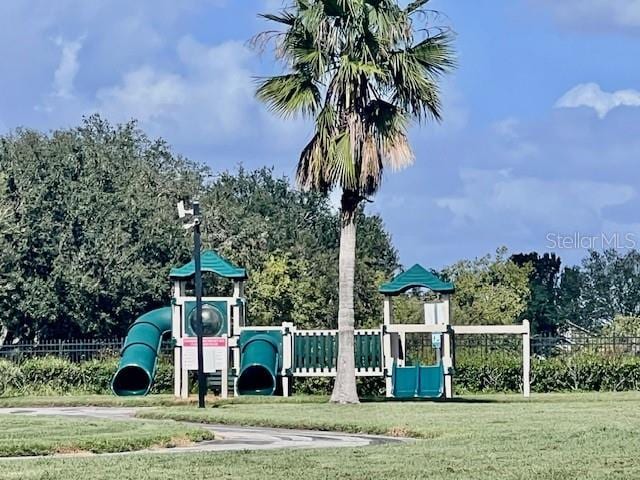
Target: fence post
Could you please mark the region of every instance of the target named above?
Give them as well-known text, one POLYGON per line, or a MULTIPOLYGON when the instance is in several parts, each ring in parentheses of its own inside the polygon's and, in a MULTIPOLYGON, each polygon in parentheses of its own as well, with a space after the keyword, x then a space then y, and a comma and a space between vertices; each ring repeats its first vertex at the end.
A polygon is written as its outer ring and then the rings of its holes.
POLYGON ((616 354, 616 341, 615 330, 612 334, 612 350, 613 354, 616 354))
POLYGON ((523 326, 526 330, 522 337, 523 370, 523 394, 526 398, 530 397, 530 359, 531 355, 530 346, 530 324, 528 320, 523 320, 523 326))

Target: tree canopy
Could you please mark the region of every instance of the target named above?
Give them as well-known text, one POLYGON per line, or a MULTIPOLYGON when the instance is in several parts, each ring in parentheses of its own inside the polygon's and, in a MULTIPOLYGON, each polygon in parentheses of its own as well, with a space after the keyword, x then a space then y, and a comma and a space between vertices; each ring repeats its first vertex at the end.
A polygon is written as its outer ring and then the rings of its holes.
POLYGON ((526 308, 530 296, 529 279, 531 268, 530 264, 518 265, 506 256, 507 251, 504 247, 497 250, 495 257, 489 255, 473 260, 465 260, 458 262, 444 270, 442 276, 455 283, 456 292, 453 298, 453 324, 510 324, 518 321, 526 308))
MULTIPOLYGON (((309 326, 333 327, 337 313, 336 299, 337 215, 323 196, 295 191, 286 178, 277 178, 270 169, 216 173, 174 154, 162 140, 150 140, 132 123, 114 127, 98 117, 90 117, 78 128, 56 131, 49 135, 22 129, 0 139, 0 340, 122 336, 135 317, 170 300, 170 285, 167 277, 169 269, 191 259, 192 240, 176 220, 176 201, 199 196, 205 213, 203 244, 249 269, 250 314, 258 324, 290 318, 309 326), (280 305, 273 303, 270 288, 285 288, 280 305)), ((366 306, 358 320, 361 324, 372 323, 370 316, 381 316, 376 281, 389 275, 397 265, 397 255, 379 217, 360 214, 364 232, 357 256, 363 272, 357 283, 357 301, 366 306)))
MULTIPOLYGON (((0 341, 81 337, 119 337, 138 315, 169 302, 168 270, 191 259, 192 240, 176 219, 175 202, 199 195, 205 213, 203 237, 204 248, 212 248, 249 271, 248 293, 250 321, 257 325, 293 321, 303 328, 335 328, 338 308, 337 271, 340 214, 323 195, 295 190, 287 178, 275 176, 271 169, 226 171, 214 173, 173 153, 163 140, 150 140, 133 124, 114 126, 97 117, 90 117, 79 127, 47 134, 22 129, 0 138, 0 341)), ((454 318, 457 323, 509 323, 529 317, 535 333, 560 332, 570 322, 592 329, 625 324, 615 331, 627 331, 640 314, 640 254, 637 250, 589 252, 580 266, 562 268, 557 255, 530 253, 507 256, 506 250, 471 261, 464 260, 444 269, 441 276, 456 283, 454 318)), ((356 253, 357 271, 355 279, 356 325, 364 327, 380 325, 382 302, 376 288, 399 268, 398 256, 380 217, 357 210, 360 233, 356 253)), ((421 319, 421 295, 397 300, 402 317, 421 319)))

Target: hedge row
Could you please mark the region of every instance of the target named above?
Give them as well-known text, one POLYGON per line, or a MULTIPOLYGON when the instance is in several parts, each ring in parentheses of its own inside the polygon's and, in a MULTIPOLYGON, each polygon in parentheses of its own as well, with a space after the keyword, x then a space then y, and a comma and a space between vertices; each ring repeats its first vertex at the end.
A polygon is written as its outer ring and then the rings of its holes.
MULTIPOLYGON (((0 396, 27 395, 92 394, 110 394, 110 382, 119 362, 115 359, 90 361, 81 363, 74 363, 56 357, 47 357, 27 360, 20 364, 0 360, 0 396)), ((531 368, 532 392, 570 391, 574 390, 609 391, 640 390, 640 357, 609 357, 598 355, 577 355, 546 359, 533 359, 531 368)), ((516 392, 522 389, 522 369, 519 357, 498 356, 489 358, 467 357, 457 360, 455 378, 456 392, 516 392)), ((332 378, 297 379, 294 385, 296 393, 327 394, 331 392, 332 378)), ((170 362, 160 362, 152 393, 171 393, 173 386, 173 370, 170 362)), ((384 382, 382 378, 361 378, 358 383, 361 396, 374 396, 384 394, 384 382)))
MULTIPOLYGON (((88 394, 105 394, 110 393, 110 382, 117 368, 118 359, 95 360, 78 363, 55 357, 32 358, 18 364, 0 359, 0 396, 33 395, 88 394)), ((173 372, 172 365, 167 362, 160 362, 153 389, 153 393, 169 392, 173 390, 173 372)))
MULTIPOLYGON (((531 359, 531 388, 535 393, 582 390, 587 391, 620 391, 640 389, 640 358, 627 356, 579 355, 566 356, 543 359, 531 359)), ((522 389, 522 370, 521 359, 517 357, 501 356, 492 358, 469 357, 456 363, 455 382, 457 391, 478 392, 516 392, 522 389)))

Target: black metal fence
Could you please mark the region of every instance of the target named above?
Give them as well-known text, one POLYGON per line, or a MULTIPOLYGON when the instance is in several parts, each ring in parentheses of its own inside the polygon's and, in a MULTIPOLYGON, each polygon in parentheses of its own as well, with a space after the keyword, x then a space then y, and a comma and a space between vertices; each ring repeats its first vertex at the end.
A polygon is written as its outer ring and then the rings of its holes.
MULTIPOLYGON (((531 351, 533 355, 542 356, 558 356, 579 353, 610 355, 640 355, 640 337, 618 336, 588 336, 572 337, 558 336, 531 336, 531 351)), ((522 348, 522 340, 520 336, 512 335, 458 335, 456 339, 456 350, 462 352, 488 354, 498 352, 509 352, 520 353, 522 348)))
MULTIPOLYGON (((30 358, 52 356, 76 362, 97 359, 118 357, 125 339, 82 339, 80 340, 49 340, 37 342, 27 342, 0 346, 0 359, 20 362, 30 358)), ((618 336, 583 336, 571 338, 560 336, 533 336, 531 340, 531 349, 532 355, 547 357, 584 353, 608 355, 625 355, 640 356, 640 337, 618 336)), ((455 340, 455 356, 472 355, 486 356, 500 354, 512 354, 520 356, 522 351, 522 341, 520 335, 456 335, 455 340)), ((407 358, 427 362, 434 362, 436 357, 432 344, 431 334, 408 334, 407 339, 407 358)), ((171 341, 164 341, 160 350, 163 355, 171 355, 171 341)))
MULTIPOLYGON (((541 357, 553 357, 577 354, 593 354, 613 356, 618 355, 640 356, 640 337, 620 336, 582 336, 573 338, 562 336, 531 336, 531 355, 541 357)), ((520 335, 477 335, 455 335, 455 355, 459 358, 466 356, 481 356, 512 355, 520 357, 522 353, 522 339, 520 335)), ((435 362, 436 355, 432 345, 431 334, 407 334, 407 358, 428 363, 435 362)))
MULTIPOLYGON (((18 363, 30 358, 50 356, 61 358, 74 362, 119 357, 125 339, 115 339, 94 339, 50 340, 35 342, 25 342, 13 344, 7 344, 0 346, 0 358, 18 363)), ((171 349, 171 342, 163 342, 161 353, 170 355, 171 349)))

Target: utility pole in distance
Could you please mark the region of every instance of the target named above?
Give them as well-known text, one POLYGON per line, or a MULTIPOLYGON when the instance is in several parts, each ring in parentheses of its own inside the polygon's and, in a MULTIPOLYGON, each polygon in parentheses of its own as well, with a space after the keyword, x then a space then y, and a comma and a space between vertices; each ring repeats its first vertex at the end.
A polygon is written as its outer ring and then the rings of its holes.
POLYGON ((203 339, 202 306, 202 281, 201 258, 201 233, 200 229, 201 221, 201 216, 199 200, 192 200, 192 210, 185 210, 183 201, 178 203, 178 209, 179 217, 183 218, 189 215, 193 217, 193 221, 183 226, 187 229, 193 228, 194 236, 194 276, 196 303, 196 316, 195 327, 197 338, 197 357, 198 379, 198 404, 199 408, 205 408, 205 398, 207 390, 206 379, 204 372, 203 339))
POLYGON ((207 387, 204 371, 203 344, 202 302, 202 282, 201 255, 200 206, 199 201, 193 201, 194 221, 194 253, 195 275, 196 312, 197 346, 198 384, 199 408, 205 408, 205 399, 207 387))

